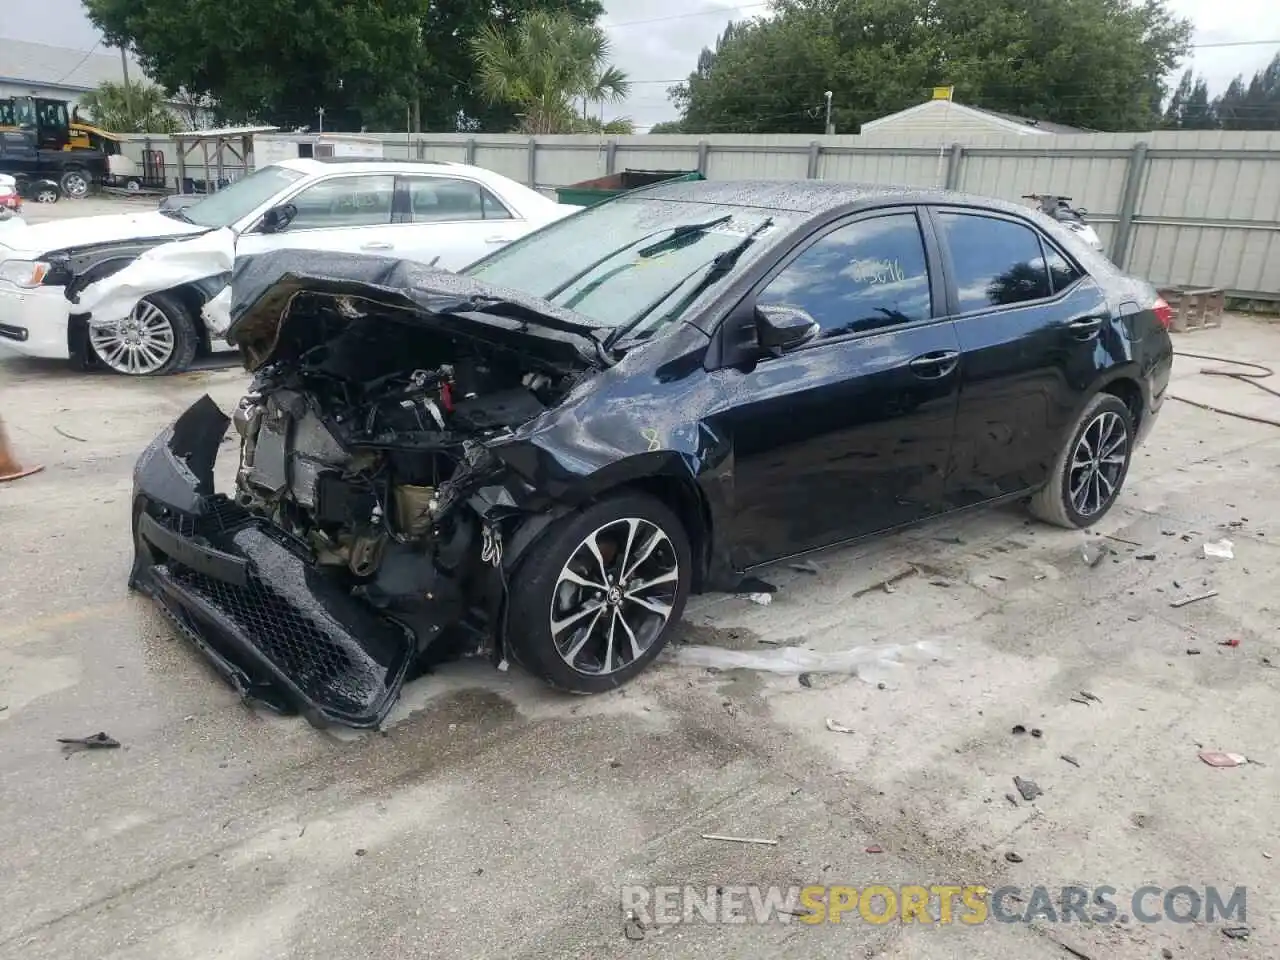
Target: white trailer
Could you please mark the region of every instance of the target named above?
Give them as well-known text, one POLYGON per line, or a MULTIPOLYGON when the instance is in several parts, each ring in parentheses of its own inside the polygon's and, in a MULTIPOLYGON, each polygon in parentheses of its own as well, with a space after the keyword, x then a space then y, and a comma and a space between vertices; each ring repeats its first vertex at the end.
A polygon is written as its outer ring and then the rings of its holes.
POLYGON ((288 159, 300 158, 359 158, 380 159, 384 157, 383 142, 377 138, 350 134, 271 133, 255 135, 253 151, 255 169, 288 159))

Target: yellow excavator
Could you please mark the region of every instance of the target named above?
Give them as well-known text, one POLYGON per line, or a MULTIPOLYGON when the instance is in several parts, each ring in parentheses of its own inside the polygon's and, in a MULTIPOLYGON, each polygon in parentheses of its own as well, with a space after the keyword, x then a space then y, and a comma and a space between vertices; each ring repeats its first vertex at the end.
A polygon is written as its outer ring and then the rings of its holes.
MULTIPOLYGON (((88 168, 104 186, 122 188, 130 192, 159 188, 164 185, 163 154, 159 151, 144 151, 143 163, 139 164, 123 153, 121 136, 83 120, 66 100, 29 97, 0 98, 0 132, 20 132, 36 154, 43 158, 42 168, 88 168)), ((70 196, 84 195, 74 189, 82 185, 87 193, 88 183, 74 174, 68 184, 61 184, 62 191, 70 196)), ((49 176, 51 171, 41 170, 41 176, 49 176)), ((4 158, 0 149, 0 166, 4 165, 4 158)), ((51 179, 62 180, 61 173, 51 179)))

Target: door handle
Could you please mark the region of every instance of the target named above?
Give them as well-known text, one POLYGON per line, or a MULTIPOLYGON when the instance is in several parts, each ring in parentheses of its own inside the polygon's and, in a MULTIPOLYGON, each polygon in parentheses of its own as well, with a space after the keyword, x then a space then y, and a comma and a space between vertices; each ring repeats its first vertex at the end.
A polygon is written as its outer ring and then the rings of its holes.
POLYGON ((379 241, 373 241, 361 245, 361 249, 366 250, 391 250, 394 248, 392 243, 379 241))
POLYGON ((915 376, 921 379, 940 379, 952 373, 958 364, 959 353, 955 351, 933 351, 917 357, 909 361, 909 365, 915 376))
POLYGON ((1099 332, 1104 318, 1095 316, 1075 319, 1070 321, 1066 324, 1066 329, 1079 339, 1090 339, 1099 332))
POLYGON ((495 245, 509 243, 511 238, 502 236, 492 236, 485 239, 485 243, 495 245))

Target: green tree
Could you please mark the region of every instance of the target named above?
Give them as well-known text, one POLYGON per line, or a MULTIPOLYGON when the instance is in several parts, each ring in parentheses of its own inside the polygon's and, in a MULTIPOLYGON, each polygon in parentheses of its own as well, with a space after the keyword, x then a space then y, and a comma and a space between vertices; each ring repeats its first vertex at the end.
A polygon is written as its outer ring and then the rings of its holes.
POLYGON ((575 102, 598 103, 624 101, 630 86, 623 72, 609 64, 610 44, 604 30, 593 24, 584 24, 565 12, 533 12, 524 17, 514 28, 485 27, 471 43, 477 64, 479 88, 491 103, 517 104, 520 131, 535 134, 572 133, 582 122, 577 115, 575 102))
POLYGON ((833 92, 833 120, 839 130, 854 132, 865 122, 922 102, 934 86, 953 85, 959 103, 1097 130, 1147 129, 1160 123, 1166 77, 1187 49, 1191 24, 1172 15, 1163 0, 774 0, 772 16, 737 24, 709 58, 704 50, 694 74, 672 93, 686 131, 821 132, 824 120, 824 91, 833 92))
POLYGON ((111 44, 130 46, 150 76, 167 88, 217 101, 221 118, 230 121, 254 120, 287 126, 316 125, 318 110, 324 108, 326 128, 356 130, 362 127, 403 129, 407 115, 424 129, 504 128, 514 122, 514 109, 508 103, 491 103, 477 91, 475 63, 468 43, 485 26, 508 27, 532 10, 562 10, 582 22, 591 22, 604 11, 598 0, 185 0, 82 0, 91 19, 111 44))
POLYGON ((145 83, 133 81, 119 83, 105 81, 79 98, 77 115, 83 118, 87 115, 98 126, 111 132, 124 133, 172 133, 182 126, 167 104, 168 97, 161 88, 145 83))
POLYGON ((1280 53, 1266 67, 1256 72, 1250 82, 1246 86, 1242 76, 1237 76, 1222 95, 1213 102, 1212 109, 1224 129, 1235 130, 1280 130, 1280 53))
POLYGON ((1211 129, 1217 126, 1217 116, 1209 97, 1207 83, 1203 77, 1195 77, 1192 70, 1188 69, 1183 74, 1169 101, 1164 113, 1164 126, 1171 129, 1186 129, 1190 130, 1211 129))
POLYGON ((651 134, 681 134, 685 133, 683 121, 678 120, 666 121, 659 122, 651 126, 648 132, 651 134))

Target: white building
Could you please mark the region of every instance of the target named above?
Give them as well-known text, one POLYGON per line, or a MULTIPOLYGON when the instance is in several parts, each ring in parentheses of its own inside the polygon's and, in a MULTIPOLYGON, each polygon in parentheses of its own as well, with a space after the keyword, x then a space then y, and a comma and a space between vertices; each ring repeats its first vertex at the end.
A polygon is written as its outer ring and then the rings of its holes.
MULTIPOLYGON (((68 113, 82 95, 96 88, 104 81, 122 83, 125 77, 125 68, 119 50, 101 45, 91 50, 81 50, 0 38, 0 97, 29 96, 68 101, 68 113)), ((126 55, 129 80, 134 83, 150 82, 133 57, 126 55)), ((186 122, 189 111, 183 111, 176 101, 170 108, 182 122, 186 122)))
POLYGON ((881 135, 906 136, 938 136, 958 141, 970 136, 1031 136, 1084 134, 1090 131, 1064 125, 1024 118, 964 105, 951 99, 949 92, 944 97, 940 92, 934 99, 863 124, 859 132, 864 136, 881 135))

